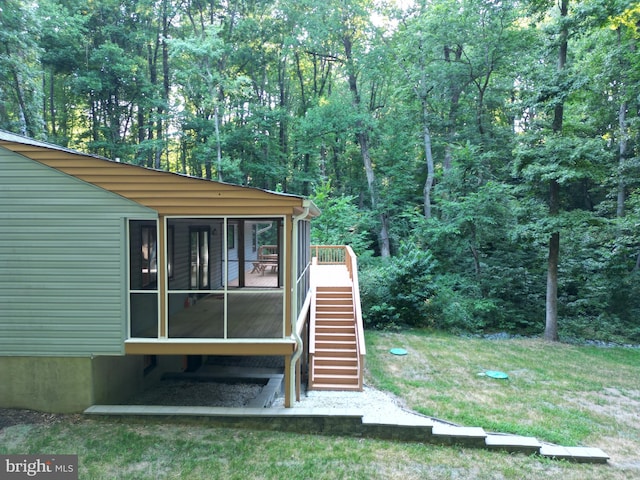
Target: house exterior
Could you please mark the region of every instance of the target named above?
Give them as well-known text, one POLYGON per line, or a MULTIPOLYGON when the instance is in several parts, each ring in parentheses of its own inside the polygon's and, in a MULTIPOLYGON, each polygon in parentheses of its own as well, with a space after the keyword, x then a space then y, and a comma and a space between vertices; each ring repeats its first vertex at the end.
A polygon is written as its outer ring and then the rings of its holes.
POLYGON ((116 162, 0 131, 0 406, 58 412, 78 412, 93 404, 122 402, 151 378, 166 370, 188 367, 191 360, 214 355, 283 356, 285 368, 285 406, 292 405, 301 369, 295 364, 305 348, 297 324, 306 320, 309 308, 310 220, 320 213, 313 203, 301 197, 211 181, 116 162))

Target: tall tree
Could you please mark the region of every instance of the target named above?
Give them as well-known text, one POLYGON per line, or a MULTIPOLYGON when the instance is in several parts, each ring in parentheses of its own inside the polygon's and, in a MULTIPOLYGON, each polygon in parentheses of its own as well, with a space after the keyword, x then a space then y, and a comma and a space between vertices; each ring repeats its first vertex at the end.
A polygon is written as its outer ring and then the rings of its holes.
MULTIPOLYGON (((547 340, 558 341, 558 267, 560 251, 560 231, 553 231, 549 237, 546 305, 546 316, 544 336, 547 340)), ((558 43, 558 61, 557 66, 558 78, 562 78, 566 67, 568 46, 569 27, 567 23, 569 0, 560 0, 558 5, 560 13, 558 43)), ((558 216, 560 200, 560 186, 557 178, 550 178, 549 183, 549 212, 551 216, 558 216)), ((559 97, 554 107, 552 125, 552 133, 562 136, 564 116, 564 98, 559 97)))
POLYGON ((422 135, 427 171, 423 192, 424 213, 426 218, 431 217, 431 194, 435 178, 434 143, 441 144, 439 163, 445 173, 451 170, 454 146, 460 143, 459 134, 465 131, 466 141, 483 145, 483 149, 496 149, 495 145, 488 144, 490 136, 495 136, 497 128, 505 127, 504 113, 505 93, 511 89, 515 79, 513 66, 526 38, 521 29, 517 28, 517 2, 490 2, 485 0, 441 1, 436 5, 419 1, 414 9, 402 11, 400 28, 397 33, 395 56, 405 75, 406 79, 419 103, 421 111, 422 135), (492 98, 492 118, 503 117, 502 121, 489 121, 487 98, 492 98), (466 116, 459 119, 460 104, 466 100, 469 104, 466 116), (475 132, 464 125, 476 124, 475 132), (432 129, 432 124, 445 127, 432 129), (502 84, 495 80, 503 77, 502 84), (448 22, 442 22, 442 18, 448 18, 448 22))
MULTIPOLYGON (((364 166, 372 209, 379 212, 380 226, 378 237, 378 241, 381 257, 388 257, 391 253, 389 235, 388 214, 380 209, 380 200, 375 170, 371 156, 369 127, 364 119, 356 119, 356 136, 360 149, 364 166)), ((366 112, 361 96, 358 80, 358 72, 353 50, 355 41, 357 41, 357 20, 361 20, 357 14, 345 8, 342 12, 340 33, 344 51, 346 73, 354 107, 357 115, 361 115, 366 112)))
MULTIPOLYGON (((517 150, 517 170, 528 182, 529 188, 540 193, 542 185, 546 186, 547 215, 540 220, 546 237, 547 255, 547 280, 544 337, 552 342, 558 340, 558 323, 560 290, 558 278, 560 263, 560 240, 562 231, 575 232, 584 225, 585 218, 597 218, 596 206, 601 200, 598 185, 603 181, 604 169, 609 161, 602 135, 598 135, 590 126, 580 104, 584 99, 586 79, 585 74, 568 61, 569 44, 577 46, 578 39, 588 34, 591 27, 591 14, 586 15, 582 5, 573 5, 567 0, 563 0, 551 8, 551 2, 532 2, 550 20, 544 30, 551 40, 539 58, 538 66, 529 75, 532 97, 527 110, 531 115, 531 121, 524 126, 517 150)), ((561 294, 566 297, 569 291, 565 289, 561 294)), ((531 226, 540 232, 539 226, 531 226)), ((595 1, 589 7, 599 3, 595 1)), ((568 263, 572 261, 569 254, 568 263)), ((580 253, 573 251, 574 256, 580 253)))
POLYGON ((42 97, 40 51, 36 41, 40 26, 40 21, 37 15, 37 7, 32 3, 27 3, 16 0, 7 0, 0 8, 0 98, 0 126, 11 130, 15 129, 25 136, 42 137, 44 133, 41 111, 42 97))

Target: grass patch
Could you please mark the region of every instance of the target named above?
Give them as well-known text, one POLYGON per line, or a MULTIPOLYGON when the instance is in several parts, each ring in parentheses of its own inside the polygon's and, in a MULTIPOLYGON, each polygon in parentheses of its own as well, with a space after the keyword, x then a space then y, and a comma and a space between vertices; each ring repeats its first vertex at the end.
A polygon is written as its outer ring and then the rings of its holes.
POLYGON ((99 420, 68 415, 53 423, 9 426, 0 431, 0 453, 41 454, 78 454, 80 479, 256 479, 423 479, 428 478, 521 479, 526 478, 580 480, 587 478, 614 480, 640 477, 640 426, 637 421, 640 414, 640 351, 628 349, 603 349, 549 344, 536 340, 498 340, 464 339, 430 332, 413 331, 402 334, 368 332, 367 382, 400 395, 410 408, 453 422, 497 431, 525 434, 556 443, 600 447, 613 457, 609 465, 582 465, 487 450, 351 438, 233 429, 194 424, 169 424, 158 421, 99 420), (508 372, 510 380, 500 381, 476 375, 488 368, 508 372), (404 346, 410 353, 402 358, 388 354, 390 347, 404 346))
POLYGON ((625 471, 597 465, 580 465, 485 450, 364 439, 217 428, 197 425, 169 425, 156 422, 141 424, 83 419, 79 421, 32 427, 27 435, 7 449, 5 440, 13 436, 20 426, 9 427, 0 432, 0 453, 77 453, 79 457, 79 478, 95 480, 220 479, 352 479, 359 480, 399 478, 410 480, 430 478, 447 479, 471 478, 478 479, 512 478, 567 479, 601 478, 615 480, 625 478, 625 471))
POLYGON ((640 371, 640 350, 628 348, 602 348, 549 343, 538 339, 489 340, 476 338, 462 338, 429 331, 413 331, 400 334, 381 332, 367 332, 367 364, 372 382, 395 393, 406 401, 407 406, 421 413, 468 426, 480 426, 490 431, 536 436, 541 440, 570 446, 581 445, 597 446, 615 442, 618 437, 632 438, 640 442, 640 423, 624 420, 640 414, 640 371), (496 380, 479 374, 487 370, 505 371, 510 377, 506 380, 496 380), (388 354, 389 349, 399 346, 409 350, 408 356, 399 357, 388 354))

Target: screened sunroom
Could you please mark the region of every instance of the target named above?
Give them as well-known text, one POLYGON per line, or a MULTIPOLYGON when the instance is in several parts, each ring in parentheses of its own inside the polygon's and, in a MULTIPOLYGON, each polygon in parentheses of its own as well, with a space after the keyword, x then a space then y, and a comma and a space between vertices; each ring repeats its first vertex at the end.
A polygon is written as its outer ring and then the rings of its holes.
MULTIPOLYGON (((129 220, 129 338, 160 339, 282 339, 288 336, 286 315, 285 274, 288 268, 286 256, 280 253, 286 251, 284 228, 285 217, 167 217, 161 230, 157 221, 129 220), (161 243, 164 247, 165 268, 159 268, 159 250, 161 243), (160 229, 165 240, 159 243, 160 229), (161 275, 165 275, 165 282, 159 282, 161 275), (161 291, 160 284, 167 286, 161 291)), ((299 298, 304 298, 308 289, 309 244, 308 235, 308 222, 302 222, 303 227, 298 229, 296 290, 299 298)))

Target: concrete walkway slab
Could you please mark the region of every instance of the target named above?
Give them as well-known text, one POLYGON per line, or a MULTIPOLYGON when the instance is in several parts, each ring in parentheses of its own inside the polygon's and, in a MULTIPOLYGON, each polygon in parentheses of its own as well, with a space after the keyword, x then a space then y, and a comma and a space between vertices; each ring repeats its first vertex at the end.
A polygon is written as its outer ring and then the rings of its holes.
POLYGON ((539 453, 542 444, 536 438, 516 435, 500 434, 488 434, 485 440, 487 447, 503 450, 510 452, 518 452, 530 454, 539 453))
POLYGON ((541 455, 549 458, 566 460, 581 463, 607 463, 610 457, 599 448, 583 447, 568 447, 553 445, 546 445, 546 444, 541 447, 540 452, 541 455))
POLYGON ((459 445, 472 448, 497 449, 528 454, 538 454, 544 457, 583 463, 607 463, 609 456, 598 448, 572 447, 544 444, 532 437, 505 434, 489 433, 479 427, 467 427, 452 425, 419 415, 373 413, 361 408, 301 407, 292 408, 274 407, 269 408, 141 405, 95 405, 85 410, 84 414, 102 417, 125 417, 133 420, 153 418, 169 422, 199 422, 224 427, 266 429, 289 432, 377 438, 401 441, 410 441, 451 445, 459 445))

